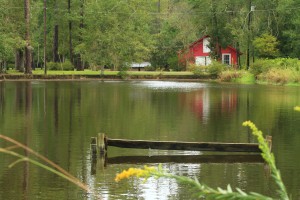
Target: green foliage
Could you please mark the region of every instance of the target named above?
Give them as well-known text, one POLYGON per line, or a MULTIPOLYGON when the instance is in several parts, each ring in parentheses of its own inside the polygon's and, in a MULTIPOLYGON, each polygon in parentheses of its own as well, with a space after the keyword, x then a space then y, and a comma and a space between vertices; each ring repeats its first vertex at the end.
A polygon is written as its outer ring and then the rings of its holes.
POLYGON ((289 83, 299 83, 300 81, 300 72, 293 69, 287 69, 273 68, 269 70, 268 71, 257 76, 258 81, 262 81, 270 83, 281 84, 281 85, 289 83))
POLYGON ((197 66, 196 64, 190 63, 189 63, 187 67, 187 70, 194 73, 194 74, 198 76, 203 75, 208 73, 207 70, 208 72, 208 67, 210 66, 197 66))
POLYGON ((219 75, 220 80, 226 82, 233 82, 245 84, 251 84, 255 83, 255 76, 247 71, 243 70, 224 70, 226 71, 222 71, 219 75))
POLYGON ((263 158, 266 162, 270 168, 272 176, 276 183, 278 187, 278 189, 277 191, 280 197, 280 199, 284 200, 288 200, 289 198, 284 184, 281 177, 280 172, 277 168, 276 165, 275 158, 273 153, 271 153, 271 148, 270 150, 269 145, 263 136, 263 135, 262 131, 258 130, 256 126, 251 121, 247 121, 243 123, 243 126, 247 126, 252 130, 252 134, 257 138, 259 145, 259 147, 262 152, 261 154, 263 158))
POLYGON ((155 67, 151 66, 147 66, 143 69, 146 71, 155 71, 155 67))
POLYGON ((66 60, 66 61, 62 63, 48 62, 47 65, 47 69, 50 70, 57 70, 66 71, 70 71, 74 70, 74 66, 72 64, 69 60, 66 60))
POLYGON ((123 79, 127 79, 129 76, 128 69, 129 71, 129 66, 122 66, 120 69, 120 70, 117 75, 123 79))
MULTIPOLYGON (((106 65, 119 67, 128 62, 138 62, 149 60, 155 68, 165 66, 175 71, 179 71, 184 69, 175 62, 179 50, 187 49, 192 42, 205 35, 210 35, 212 40, 210 45, 212 57, 220 59, 220 48, 229 45, 237 48, 246 55, 249 41, 254 40, 250 44, 250 49, 254 46, 254 52, 249 53, 264 58, 272 58, 282 55, 288 57, 298 58, 300 50, 300 39, 299 34, 300 16, 293 7, 297 7, 297 1, 277 1, 267 0, 255 5, 257 10, 263 10, 267 9, 273 12, 249 12, 249 5, 243 1, 233 0, 224 0, 220 1, 212 0, 202 0, 160 1, 159 6, 156 0, 143 1, 137 0, 128 1, 112 0, 94 0, 86 1, 80 0, 72 1, 72 7, 68 10, 68 1, 47 1, 47 44, 54 44, 54 27, 58 27, 58 53, 61 58, 76 61, 80 58, 90 66, 102 66, 106 65), (68 30, 69 24, 72 29, 68 30), (247 23, 249 18, 251 23, 247 23)), ((14 62, 14 49, 23 49, 25 45, 24 40, 24 30, 25 26, 23 8, 18 1, 1 0, 0 35, 0 60, 5 60, 9 62, 14 62)), ((43 39, 43 3, 39 1, 31 1, 31 44, 35 61, 42 59, 43 39)), ((46 54, 48 62, 53 56, 53 45, 47 45, 46 54)))
POLYGON ((68 60, 64 61, 66 62, 61 63, 61 66, 62 70, 69 71, 74 70, 74 67, 72 63, 68 60))
POLYGON ((242 77, 242 73, 241 71, 233 70, 224 70, 226 71, 222 71, 219 76, 220 80, 224 82, 229 82, 242 77))
POLYGON ((275 59, 262 59, 256 60, 252 67, 251 65, 250 72, 252 72, 256 76, 262 73, 266 73, 267 72, 271 69, 291 69, 297 71, 299 71, 300 67, 300 62, 298 59, 290 58, 277 58, 275 59))
POLYGON ((221 72, 228 68, 227 66, 219 62, 213 61, 212 64, 211 64, 207 66, 198 66, 194 64, 189 64, 187 68, 187 70, 192 72, 196 75, 200 75, 209 74, 213 76, 218 76, 222 73, 221 72))
POLYGON ((47 65, 47 69, 50 70, 59 70, 59 66, 60 68, 59 63, 52 62, 48 62, 47 65))
POLYGON ((214 61, 213 61, 211 65, 208 66, 208 70, 209 74, 216 76, 218 76, 221 72, 227 68, 228 67, 220 62, 214 61))
POLYGON ((253 42, 254 47, 256 52, 257 52, 259 57, 266 58, 273 58, 279 55, 279 51, 277 47, 278 47, 279 42, 278 42, 276 37, 266 33, 265 33, 260 36, 261 37, 256 37, 253 42))

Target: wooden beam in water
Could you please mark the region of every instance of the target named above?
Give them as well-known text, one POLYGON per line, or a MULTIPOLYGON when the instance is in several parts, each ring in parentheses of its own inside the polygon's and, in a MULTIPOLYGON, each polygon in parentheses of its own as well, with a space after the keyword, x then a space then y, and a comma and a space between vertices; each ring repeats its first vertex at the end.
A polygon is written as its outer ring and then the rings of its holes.
POLYGON ((160 141, 138 140, 116 139, 112 139, 105 137, 105 142, 107 146, 111 146, 123 148, 149 149, 171 150, 175 150, 198 151, 204 151, 227 152, 252 152, 261 153, 258 143, 229 143, 207 142, 189 142, 167 141, 160 141))

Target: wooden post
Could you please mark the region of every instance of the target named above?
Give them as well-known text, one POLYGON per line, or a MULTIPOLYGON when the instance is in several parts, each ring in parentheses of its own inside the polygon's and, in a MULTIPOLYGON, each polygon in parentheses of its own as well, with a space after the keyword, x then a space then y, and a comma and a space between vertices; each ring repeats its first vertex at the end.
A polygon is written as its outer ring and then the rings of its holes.
POLYGON ((107 150, 107 146, 106 137, 104 133, 98 133, 97 138, 97 146, 99 150, 100 155, 105 154, 106 150, 107 150))
POLYGON ((97 138, 95 137, 91 137, 91 142, 90 146, 91 154, 92 159, 95 159, 97 156, 97 138))
POLYGON ((272 136, 268 135, 267 134, 265 139, 268 144, 268 146, 271 153, 272 150, 272 136))

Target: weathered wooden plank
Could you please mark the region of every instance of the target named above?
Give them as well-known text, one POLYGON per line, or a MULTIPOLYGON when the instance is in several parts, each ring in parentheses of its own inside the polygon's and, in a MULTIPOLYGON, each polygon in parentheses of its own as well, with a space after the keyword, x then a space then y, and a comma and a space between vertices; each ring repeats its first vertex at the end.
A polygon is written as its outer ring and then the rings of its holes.
POLYGON ((106 137, 104 133, 98 133, 97 138, 97 146, 100 153, 100 154, 104 154, 106 151, 107 150, 106 137))
POLYGON ((138 164, 161 163, 185 163, 189 164, 204 163, 263 163, 264 161, 260 154, 244 154, 242 155, 172 155, 154 156, 148 157, 150 156, 122 156, 107 158, 107 164, 133 164, 140 163, 138 164))
POLYGON ((188 142, 166 141, 160 141, 138 140, 116 139, 106 138, 106 144, 109 146, 124 148, 149 149, 172 150, 176 150, 199 151, 205 151, 228 152, 254 152, 261 153, 261 151, 256 143, 228 143, 206 142, 188 142))

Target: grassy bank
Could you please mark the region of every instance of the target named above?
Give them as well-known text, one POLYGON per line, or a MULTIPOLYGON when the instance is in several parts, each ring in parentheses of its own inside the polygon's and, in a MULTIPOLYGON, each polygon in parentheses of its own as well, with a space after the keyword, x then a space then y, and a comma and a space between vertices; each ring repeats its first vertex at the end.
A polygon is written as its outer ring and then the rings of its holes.
POLYGON ((81 71, 62 71, 58 70, 52 71, 51 70, 47 71, 47 75, 44 75, 44 71, 41 69, 33 70, 31 75, 24 75, 24 73, 13 70, 7 70, 5 74, 0 75, 0 79, 96 79, 100 78, 115 79, 195 79, 199 78, 204 79, 208 79, 212 78, 208 75, 204 76, 197 76, 193 73, 184 71, 180 72, 158 71, 125 71, 125 72, 105 70, 102 76, 100 71, 87 70, 81 71))

